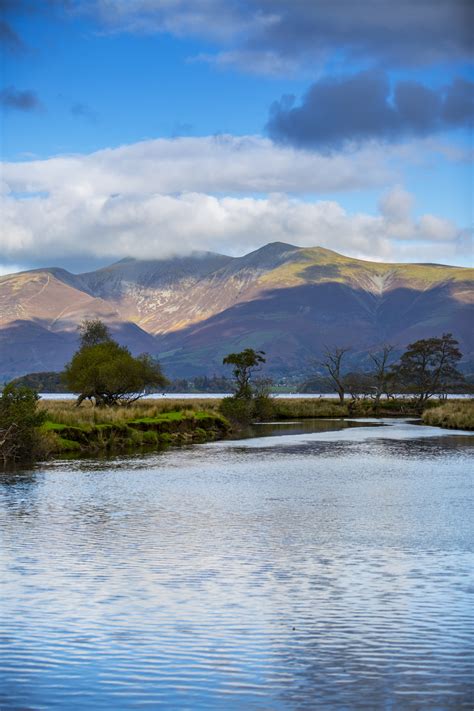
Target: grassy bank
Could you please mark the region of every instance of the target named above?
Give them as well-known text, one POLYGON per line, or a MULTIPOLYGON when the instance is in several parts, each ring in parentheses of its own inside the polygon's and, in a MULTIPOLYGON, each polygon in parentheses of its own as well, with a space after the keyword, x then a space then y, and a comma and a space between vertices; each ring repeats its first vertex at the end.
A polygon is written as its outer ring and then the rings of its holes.
MULTIPOLYGON (((225 437, 230 431, 230 424, 219 412, 220 400, 196 399, 188 400, 146 400, 138 402, 129 407, 95 408, 88 403, 76 408, 74 401, 68 400, 41 401, 39 407, 47 411, 47 420, 41 428, 44 452, 50 456, 145 451, 161 449, 169 446, 210 441, 225 437)), ((408 399, 384 400, 377 405, 372 399, 354 401, 348 400, 342 405, 334 399, 314 398, 281 398, 272 400, 274 410, 271 419, 281 419, 363 417, 418 417, 420 413, 415 403, 408 399)), ((453 401, 440 405, 438 401, 430 401, 426 404, 422 419, 426 424, 461 429, 474 429, 474 400, 468 401, 453 401)))
MULTIPOLYGON (((275 417, 279 419, 304 418, 351 417, 370 417, 419 416, 419 410, 414 400, 406 399, 383 400, 377 405, 373 399, 364 399, 353 401, 348 399, 342 404, 333 399, 316 398, 310 399, 283 399, 274 399, 275 417)), ((429 409, 437 404, 429 402, 427 406, 429 409)))
POLYGON ((451 429, 457 429, 474 430, 474 400, 453 401, 432 408, 424 412, 422 418, 424 424, 451 429))
POLYGON ((207 401, 195 401, 191 405, 186 401, 186 408, 179 409, 179 402, 167 403, 156 401, 139 402, 129 408, 95 408, 86 404, 77 409, 73 401, 42 401, 40 407, 46 410, 47 418, 41 429, 44 450, 51 456, 68 454, 72 455, 123 452, 160 449, 173 445, 178 445, 215 440, 223 437, 229 432, 229 423, 217 412, 216 407, 209 408, 207 401), (202 408, 202 402, 206 402, 206 409, 202 408))

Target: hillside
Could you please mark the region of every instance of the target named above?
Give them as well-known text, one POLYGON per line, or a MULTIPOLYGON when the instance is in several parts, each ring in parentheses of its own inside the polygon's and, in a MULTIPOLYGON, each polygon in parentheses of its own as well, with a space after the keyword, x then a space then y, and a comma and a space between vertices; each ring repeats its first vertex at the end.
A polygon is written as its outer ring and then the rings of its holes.
POLYGON ((0 378, 12 377, 31 371, 59 370, 72 354, 77 342, 77 326, 83 318, 99 317, 108 323, 118 339, 136 353, 146 351, 159 356, 171 376, 210 374, 220 369, 223 354, 248 346, 265 349, 271 370, 280 374, 295 369, 304 370, 326 344, 351 345, 355 359, 359 353, 387 340, 401 348, 413 340, 452 330, 468 360, 473 357, 472 306, 473 270, 432 264, 386 264, 352 259, 322 248, 298 248, 284 243, 273 243, 239 258, 209 253, 196 253, 186 257, 152 261, 124 260, 103 269, 77 276, 53 267, 0 277, 0 378))

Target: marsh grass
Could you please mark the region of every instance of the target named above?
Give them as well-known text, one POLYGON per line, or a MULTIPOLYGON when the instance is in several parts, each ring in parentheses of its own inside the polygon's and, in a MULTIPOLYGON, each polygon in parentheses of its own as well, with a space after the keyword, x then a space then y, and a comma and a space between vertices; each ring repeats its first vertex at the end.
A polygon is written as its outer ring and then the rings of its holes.
POLYGON ((97 455, 105 453, 147 451, 166 448, 171 445, 180 445, 219 439, 226 435, 230 425, 217 410, 217 404, 203 399, 166 402, 158 400, 142 401, 126 407, 120 406, 97 408, 88 403, 76 408, 75 401, 43 400, 40 406, 46 414, 46 419, 40 429, 45 457, 81 454, 97 455))
POLYGON ((40 400, 39 407, 47 411, 47 420, 69 426, 77 426, 108 424, 118 425, 147 418, 153 419, 163 416, 168 415, 167 419, 176 419, 188 416, 197 416, 204 411, 217 413, 220 400, 197 399, 193 400, 180 400, 166 401, 149 399, 145 401, 140 401, 126 407, 97 408, 88 403, 83 403, 80 407, 76 407, 75 401, 67 400, 40 400))
POLYGON ((422 419, 424 424, 451 429, 455 429, 474 430, 474 399, 469 400, 453 401, 430 409, 424 412, 422 419))
MULTIPOLYGON (((419 416, 418 406, 415 400, 406 398, 386 399, 381 400, 378 405, 373 399, 369 398, 354 400, 347 398, 343 405, 334 399, 315 398, 309 399, 286 399, 282 398, 273 400, 275 407, 275 416, 282 419, 294 418, 361 417, 394 416, 419 416)), ((435 402, 429 402, 426 407, 436 406, 435 402)))

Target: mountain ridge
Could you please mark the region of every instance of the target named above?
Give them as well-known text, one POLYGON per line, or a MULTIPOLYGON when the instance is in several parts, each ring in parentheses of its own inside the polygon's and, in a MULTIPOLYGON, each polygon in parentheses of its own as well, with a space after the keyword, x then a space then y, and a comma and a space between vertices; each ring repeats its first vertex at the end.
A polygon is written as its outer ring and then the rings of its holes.
POLYGON ((238 258, 210 252, 153 260, 124 259, 100 269, 75 275, 58 267, 31 270, 0 277, 0 377, 16 376, 32 370, 29 361, 39 370, 52 370, 68 361, 77 343, 77 325, 85 318, 102 318, 134 352, 146 350, 161 358, 171 375, 219 372, 223 353, 247 346, 266 349, 269 362, 278 363, 281 370, 293 369, 306 358, 321 351, 324 343, 350 343, 356 352, 388 338, 404 347, 406 341, 451 330, 459 339, 468 362, 473 352, 471 330, 474 269, 446 265, 375 262, 355 259, 321 247, 299 247, 281 242, 273 242, 238 258))

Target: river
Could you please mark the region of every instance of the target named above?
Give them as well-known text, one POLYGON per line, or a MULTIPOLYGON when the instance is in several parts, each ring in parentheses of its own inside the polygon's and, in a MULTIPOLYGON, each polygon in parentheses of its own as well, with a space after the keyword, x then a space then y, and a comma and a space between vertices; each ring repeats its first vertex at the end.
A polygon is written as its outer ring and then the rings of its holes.
POLYGON ((145 457, 53 462, 22 472, 0 474, 0 709, 130 709, 134 708, 255 710, 346 709, 472 709, 474 704, 474 554, 472 467, 474 437, 397 420, 367 421, 339 430, 340 422, 275 424, 258 427, 248 439, 192 446, 145 457))

